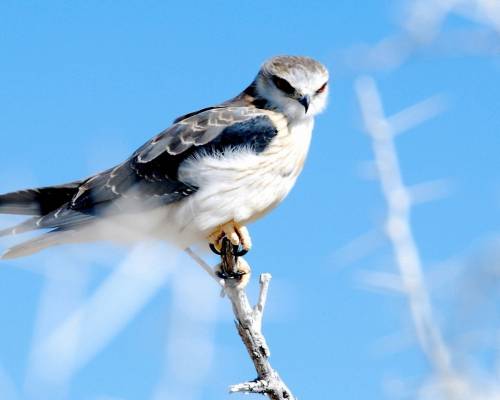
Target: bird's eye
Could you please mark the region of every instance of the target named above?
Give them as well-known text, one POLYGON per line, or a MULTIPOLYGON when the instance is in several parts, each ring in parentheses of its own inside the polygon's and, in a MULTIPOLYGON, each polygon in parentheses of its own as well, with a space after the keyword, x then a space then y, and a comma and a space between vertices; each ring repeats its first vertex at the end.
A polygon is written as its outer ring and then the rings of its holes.
POLYGON ((316 90, 316 94, 318 94, 322 93, 326 90, 327 84, 329 82, 325 82, 320 88, 316 90))
POLYGON ((280 90, 289 95, 291 95, 295 93, 295 89, 290 84, 288 81, 275 75, 273 75, 271 79, 276 87, 280 90))

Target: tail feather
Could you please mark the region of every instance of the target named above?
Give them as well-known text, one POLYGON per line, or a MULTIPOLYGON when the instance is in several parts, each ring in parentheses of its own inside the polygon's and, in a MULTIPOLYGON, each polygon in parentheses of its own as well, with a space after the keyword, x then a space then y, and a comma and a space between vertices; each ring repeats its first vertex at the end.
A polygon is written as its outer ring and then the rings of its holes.
POLYGON ((31 255, 51 246, 72 242, 74 239, 74 231, 52 231, 33 239, 25 241, 6 250, 0 257, 0 259, 12 259, 31 255))
POLYGON ((0 213, 27 215, 33 216, 14 226, 0 230, 0 236, 14 235, 38 229, 55 229, 36 238, 21 243, 8 249, 4 254, 0 255, 0 259, 9 259, 29 255, 56 244, 69 242, 74 235, 71 225, 79 225, 89 220, 92 217, 69 209, 68 204, 77 193, 82 181, 76 181, 63 185, 23 190, 0 195, 0 213))
POLYGON ((13 192, 0 195, 0 213, 9 214, 32 215, 44 215, 60 207, 69 201, 75 196, 82 181, 76 181, 71 183, 55 186, 30 189, 13 192))
POLYGON ((45 215, 32 217, 16 225, 0 230, 0 237, 10 235, 15 235, 39 229, 70 229, 84 225, 94 220, 94 216, 76 211, 65 207, 51 212, 45 215))
POLYGON ((39 217, 32 217, 23 222, 13 226, 4 229, 0 229, 0 237, 11 235, 15 235, 19 234, 33 230, 37 228, 36 222, 41 218, 39 217))

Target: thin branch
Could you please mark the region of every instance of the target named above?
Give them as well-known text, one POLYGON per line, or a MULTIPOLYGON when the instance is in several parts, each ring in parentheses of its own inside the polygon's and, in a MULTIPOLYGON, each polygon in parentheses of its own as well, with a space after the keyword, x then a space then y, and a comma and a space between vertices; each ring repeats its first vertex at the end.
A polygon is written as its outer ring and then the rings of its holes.
POLYGON ((267 273, 262 273, 259 280, 260 286, 260 290, 259 294, 258 301, 253 311, 256 320, 261 326, 262 322, 263 316, 268 294, 269 286, 270 281, 272 278, 271 274, 267 273))
POLYGON ((224 239, 221 254, 221 263, 215 268, 228 278, 221 281, 211 267, 190 249, 185 250, 204 270, 222 286, 224 292, 231 302, 234 315, 236 328, 245 346, 257 372, 257 376, 255 380, 231 386, 229 390, 232 394, 238 392, 263 394, 272 400, 296 400, 296 398, 280 377, 277 371, 273 369, 269 361, 270 351, 262 331, 262 320, 271 278, 271 274, 265 273, 260 276, 260 291, 257 304, 252 308, 244 287, 249 280, 250 268, 247 262, 242 257, 235 257, 232 253, 232 247, 224 239))
POLYGON ((203 269, 215 280, 220 284, 220 280, 215 274, 213 270, 209 264, 208 264, 190 248, 189 247, 185 249, 185 252, 203 269))

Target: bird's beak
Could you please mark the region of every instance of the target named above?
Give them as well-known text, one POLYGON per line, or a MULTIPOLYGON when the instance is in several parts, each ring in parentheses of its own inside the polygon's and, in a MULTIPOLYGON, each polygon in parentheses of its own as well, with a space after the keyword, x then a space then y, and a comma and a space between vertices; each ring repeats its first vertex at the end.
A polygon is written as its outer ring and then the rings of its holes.
POLYGON ((304 106, 305 112, 306 113, 307 113, 311 100, 310 96, 308 95, 306 95, 298 99, 299 103, 304 106))

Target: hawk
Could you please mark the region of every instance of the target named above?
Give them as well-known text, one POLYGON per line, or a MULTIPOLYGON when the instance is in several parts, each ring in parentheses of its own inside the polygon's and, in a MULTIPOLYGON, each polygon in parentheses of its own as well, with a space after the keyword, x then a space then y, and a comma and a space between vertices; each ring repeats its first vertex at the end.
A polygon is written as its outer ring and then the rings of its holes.
POLYGON ((39 229, 46 230, 44 234, 10 248, 1 257, 6 258, 25 256, 56 244, 100 240, 140 240, 146 238, 165 239, 182 248, 207 242, 219 250, 224 236, 243 253, 250 249, 251 241, 246 225, 264 215, 278 205, 289 193, 303 167, 309 147, 315 116, 325 108, 328 94, 328 71, 322 64, 312 58, 297 56, 278 56, 270 59, 263 64, 253 82, 237 96, 225 102, 180 116, 166 129, 147 142, 121 164, 90 177, 61 185, 29 189, 0 195, 0 213, 27 215, 32 216, 16 226, 0 231, 0 235, 16 234, 39 229))

